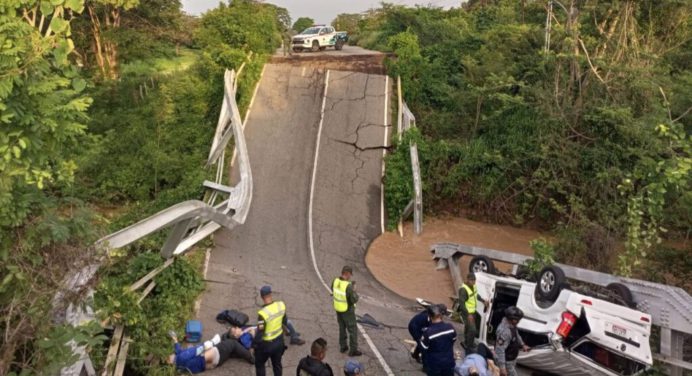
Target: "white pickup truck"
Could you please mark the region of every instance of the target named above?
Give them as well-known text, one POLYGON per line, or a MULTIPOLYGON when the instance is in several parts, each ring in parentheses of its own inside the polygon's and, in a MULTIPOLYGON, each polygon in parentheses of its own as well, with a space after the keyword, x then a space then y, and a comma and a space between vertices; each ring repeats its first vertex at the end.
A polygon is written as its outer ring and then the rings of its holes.
POLYGON ((480 340, 492 346, 495 340, 495 330, 502 319, 504 310, 510 306, 518 306, 524 313, 524 318, 518 323, 518 329, 524 340, 532 349, 519 355, 518 364, 562 376, 637 376, 652 366, 653 359, 649 343, 651 332, 651 316, 635 309, 565 289, 558 291, 554 302, 538 301, 536 297, 536 283, 515 278, 498 276, 478 271, 476 275, 479 294, 490 302, 487 307, 479 301, 481 311, 480 340))
POLYGON ((348 39, 347 32, 337 32, 332 26, 317 25, 306 29, 292 38, 292 48, 294 52, 300 52, 304 50, 309 50, 315 52, 326 49, 328 47, 333 47, 337 50, 341 50, 348 39))

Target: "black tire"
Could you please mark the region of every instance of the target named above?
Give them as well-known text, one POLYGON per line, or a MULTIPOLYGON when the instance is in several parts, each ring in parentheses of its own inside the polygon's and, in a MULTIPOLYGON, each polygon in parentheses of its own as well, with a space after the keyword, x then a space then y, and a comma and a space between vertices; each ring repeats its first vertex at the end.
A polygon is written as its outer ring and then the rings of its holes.
POLYGON ((341 50, 343 49, 344 41, 342 40, 338 40, 335 45, 335 50, 341 50))
POLYGON ((495 274, 495 269, 493 261, 489 258, 485 256, 482 255, 478 256, 474 256, 471 260, 469 264, 469 273, 485 272, 491 274, 495 274))
POLYGON ((630 308, 636 308, 636 303, 635 303, 630 289, 626 286, 620 283, 611 283, 606 286, 606 289, 615 297, 616 303, 630 308))
POLYGON ((295 48, 295 46, 292 50, 297 53, 302 51, 302 48, 295 48))
POLYGON ((563 270, 556 266, 547 266, 542 269, 538 276, 538 279, 536 285, 536 292, 539 298, 546 301, 553 302, 557 299, 561 291, 566 284, 566 278, 563 270))
POLYGON ((312 43, 311 51, 314 52, 318 52, 320 49, 319 42, 315 40, 312 43))

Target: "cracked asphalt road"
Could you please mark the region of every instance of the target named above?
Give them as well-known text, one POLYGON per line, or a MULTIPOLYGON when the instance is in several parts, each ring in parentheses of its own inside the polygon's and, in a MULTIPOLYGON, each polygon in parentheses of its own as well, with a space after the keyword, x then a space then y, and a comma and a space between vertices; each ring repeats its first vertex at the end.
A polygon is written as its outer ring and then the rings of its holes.
MULTIPOLYGON (((346 358, 338 352, 338 328, 330 297, 315 272, 309 246, 308 211, 317 135, 325 86, 326 70, 317 66, 296 66, 292 64, 267 64, 245 130, 254 182, 253 202, 246 223, 231 231, 221 230, 215 234, 215 248, 211 254, 207 275, 207 289, 202 297, 199 318, 203 322, 205 339, 224 329, 213 318, 223 309, 235 308, 248 313, 252 321, 256 321, 256 312, 261 303, 258 294, 259 287, 265 284, 273 285, 275 298, 286 302, 288 316, 308 343, 303 347, 290 346, 283 357, 284 371, 292 375, 300 358, 307 356, 310 341, 323 336, 330 345, 327 360, 338 374, 346 358)), ((406 327, 409 318, 414 314, 413 303, 394 294, 378 283, 365 267, 364 258, 368 245, 380 232, 380 187, 385 128, 392 126, 389 113, 385 125, 385 100, 386 76, 330 70, 319 155, 315 176, 313 218, 316 264, 328 284, 345 263, 353 265, 361 300, 357 308, 357 315, 369 314, 387 326, 379 329, 364 327, 394 375, 421 374, 419 365, 410 359, 403 339, 408 338, 406 327)), ((254 375, 254 367, 232 358, 218 369, 206 372, 212 375, 254 375)), ((365 363, 368 375, 386 374, 363 337, 359 333, 359 346, 364 355, 359 359, 365 363)))

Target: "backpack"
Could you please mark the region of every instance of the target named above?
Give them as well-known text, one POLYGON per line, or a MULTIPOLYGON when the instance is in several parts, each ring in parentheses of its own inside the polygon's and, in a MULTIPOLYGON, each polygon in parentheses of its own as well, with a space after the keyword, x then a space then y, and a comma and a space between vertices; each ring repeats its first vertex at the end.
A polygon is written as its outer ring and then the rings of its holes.
POLYGON ((242 327, 248 323, 249 319, 248 315, 244 313, 237 310, 232 309, 230 310, 224 310, 219 313, 216 317, 216 321, 223 324, 228 324, 233 326, 242 327))

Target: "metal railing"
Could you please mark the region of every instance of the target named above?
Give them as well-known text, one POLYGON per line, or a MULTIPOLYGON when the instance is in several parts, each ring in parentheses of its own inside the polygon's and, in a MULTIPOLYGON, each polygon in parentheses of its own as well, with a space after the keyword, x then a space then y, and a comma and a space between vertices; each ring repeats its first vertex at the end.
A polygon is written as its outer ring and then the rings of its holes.
MULTIPOLYGON (((422 182, 420 170, 419 158, 417 144, 413 142, 409 145, 414 189, 414 196, 404 209, 400 221, 402 221, 413 212, 414 218, 414 231, 417 236, 422 233, 423 210, 422 195, 422 182)), ((398 108, 397 129, 399 141, 401 141, 403 133, 412 128, 416 128, 416 121, 415 117, 402 98, 401 79, 397 76, 398 102, 398 108)))
MULTIPOLYGON (((130 226, 109 235, 96 242, 96 247, 103 247, 109 250, 123 247, 156 232, 171 227, 170 232, 160 251, 161 255, 168 260, 163 265, 149 273, 131 286, 129 291, 135 291, 149 282, 140 300, 144 298, 154 286, 153 277, 172 263, 173 258, 184 253, 197 243, 222 227, 229 229, 244 223, 247 217, 252 199, 253 185, 248 153, 243 130, 243 125, 236 100, 238 75, 232 70, 224 73, 224 97, 219 119, 206 164, 207 168, 215 163, 217 168, 214 182, 206 181, 202 184, 210 190, 206 195, 204 201, 190 200, 174 205, 130 226), (225 168, 225 151, 232 136, 235 140, 234 158, 237 154, 240 177, 234 187, 222 184, 225 168), (217 203, 220 196, 227 197, 217 203)), ((130 341, 123 327, 118 326, 107 356, 103 374, 122 374, 128 346, 130 341), (117 362, 112 373, 112 362, 117 362)), ((95 375, 95 370, 84 348, 73 345, 73 352, 81 357, 74 365, 61 369, 61 375, 95 375)), ((94 320, 95 316, 90 307, 76 307, 71 304, 66 313, 65 321, 72 325, 79 325, 87 321, 94 320)), ((82 270, 68 282, 68 287, 75 289, 85 285, 97 272, 99 265, 95 264, 82 270)), ((244 64, 240 67, 239 72, 243 70, 244 64)))
MULTIPOLYGON (((563 270, 566 277, 570 279, 604 287, 612 283, 619 283, 625 285, 631 291, 633 300, 637 305, 637 310, 650 314, 652 318, 652 324, 661 328, 660 345, 660 354, 655 354, 654 358, 667 364, 671 367, 670 374, 674 376, 682 376, 683 369, 692 370, 692 363, 683 360, 683 343, 686 335, 692 335, 692 298, 687 292, 680 288, 631 278, 627 278, 562 264, 556 263, 563 270)), ((458 260, 465 255, 476 256, 484 256, 494 260, 515 265, 521 265, 533 258, 514 253, 454 243, 437 243, 432 246, 433 257, 439 261, 439 268, 449 267, 455 286, 461 286, 462 280, 458 267, 450 267, 458 265, 458 260)))

